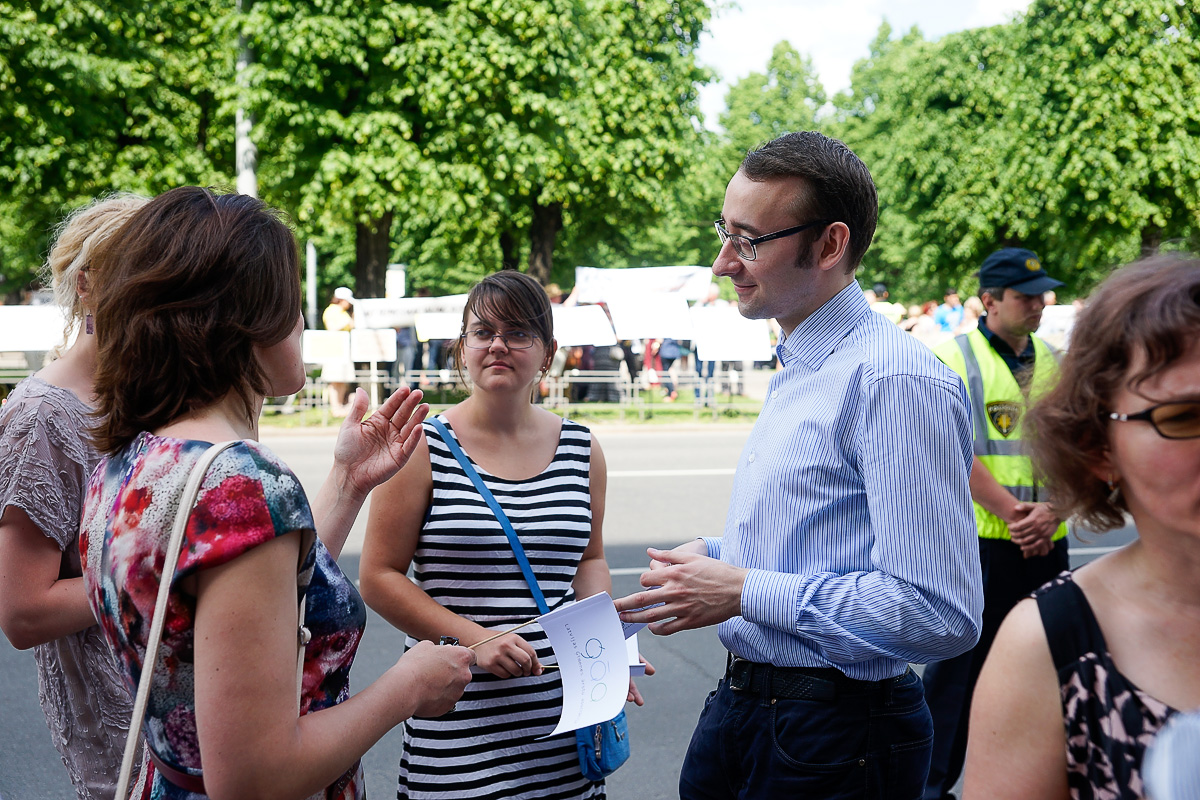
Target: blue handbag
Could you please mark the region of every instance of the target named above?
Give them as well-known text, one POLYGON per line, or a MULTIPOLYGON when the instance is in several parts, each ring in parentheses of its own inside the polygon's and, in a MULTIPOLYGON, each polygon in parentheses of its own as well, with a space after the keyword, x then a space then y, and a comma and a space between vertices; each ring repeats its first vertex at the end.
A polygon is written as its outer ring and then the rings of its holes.
MULTIPOLYGON (((584 777, 593 782, 601 781, 622 765, 630 757, 630 749, 626 716, 623 709, 617 716, 608 721, 576 730, 576 742, 581 771, 584 777)), ((503 529, 541 614, 548 613, 549 608, 516 533, 506 515, 455 439, 438 418, 429 420, 495 516, 503 529)))
POLYGON ((582 774, 589 780, 595 782, 601 781, 622 765, 630 757, 630 746, 625 712, 622 710, 614 719, 599 724, 576 730, 577 748, 582 774))

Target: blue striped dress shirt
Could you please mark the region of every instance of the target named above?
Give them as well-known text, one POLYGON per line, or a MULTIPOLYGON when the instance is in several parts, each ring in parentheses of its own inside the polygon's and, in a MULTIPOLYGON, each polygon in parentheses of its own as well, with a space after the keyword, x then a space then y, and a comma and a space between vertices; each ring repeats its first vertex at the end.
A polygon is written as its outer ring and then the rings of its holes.
POLYGON ((968 482, 973 452, 967 399, 961 380, 917 340, 871 310, 854 282, 816 311, 777 346, 781 368, 770 382, 766 401, 738 464, 723 538, 705 538, 709 555, 749 570, 743 589, 741 615, 720 624, 718 632, 723 645, 742 658, 782 666, 835 667, 855 679, 878 680, 903 674, 909 662, 923 663, 955 656, 973 647, 979 636, 983 601, 977 537, 968 482))

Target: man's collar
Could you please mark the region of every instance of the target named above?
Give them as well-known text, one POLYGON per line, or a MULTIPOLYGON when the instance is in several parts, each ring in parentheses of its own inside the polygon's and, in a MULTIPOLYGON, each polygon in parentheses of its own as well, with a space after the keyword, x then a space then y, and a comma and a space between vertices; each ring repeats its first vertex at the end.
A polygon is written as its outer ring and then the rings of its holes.
POLYGON ((777 349, 781 364, 785 366, 796 359, 814 369, 818 369, 845 336, 866 314, 873 313, 856 281, 851 281, 846 287, 822 305, 790 334, 782 338, 777 349))
POLYGON ((1018 355, 1011 346, 995 332, 991 331, 986 322, 987 318, 986 314, 978 319, 978 328, 994 350, 1002 355, 1010 355, 1019 358, 1024 358, 1033 355, 1034 348, 1032 335, 1028 337, 1026 349, 1018 355))

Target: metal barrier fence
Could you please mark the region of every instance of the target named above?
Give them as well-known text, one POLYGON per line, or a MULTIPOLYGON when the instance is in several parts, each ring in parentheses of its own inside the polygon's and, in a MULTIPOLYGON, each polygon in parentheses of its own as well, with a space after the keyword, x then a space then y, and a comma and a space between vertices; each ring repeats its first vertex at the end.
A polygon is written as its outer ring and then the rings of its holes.
MULTIPOLYGON (((744 388, 742 377, 736 369, 718 371, 712 378, 703 378, 693 373, 683 373, 673 378, 677 397, 672 401, 664 397, 661 384, 648 384, 644 373, 635 381, 622 371, 570 370, 560 376, 548 376, 542 381, 540 403, 569 417, 573 409, 614 410, 621 421, 634 414, 641 421, 655 411, 670 408, 690 408, 695 419, 707 416, 714 418, 727 411, 742 411, 757 404, 740 395, 744 388)), ((287 398, 268 398, 263 410, 283 414, 312 409, 322 411, 322 424, 330 424, 336 421, 331 384, 319 378, 310 377, 301 392, 287 398)), ((424 389, 429 395, 436 391, 466 391, 455 369, 411 370, 405 373, 403 382, 424 389)), ((357 370, 354 383, 368 391, 372 409, 400 384, 387 370, 357 370)), ((431 409, 436 413, 453 404, 430 402, 431 409)))

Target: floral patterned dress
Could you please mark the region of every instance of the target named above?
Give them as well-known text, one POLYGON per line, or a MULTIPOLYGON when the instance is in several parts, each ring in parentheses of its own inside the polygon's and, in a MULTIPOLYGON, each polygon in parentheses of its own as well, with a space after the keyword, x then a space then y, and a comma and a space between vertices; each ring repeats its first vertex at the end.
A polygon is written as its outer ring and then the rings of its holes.
MULTIPOLYGON (((210 443, 167 438, 142 433, 121 452, 103 460, 91 478, 85 497, 80 545, 89 600, 115 653, 131 695, 135 694, 171 528, 188 474, 210 443)), ((221 453, 207 472, 186 529, 181 556, 173 572, 172 585, 200 570, 224 564, 256 546, 293 531, 312 531, 315 523, 305 494, 296 476, 262 444, 245 440, 221 453)), ((365 624, 365 607, 359 594, 318 539, 300 564, 298 588, 307 592, 306 625, 313 634, 305 654, 301 715, 330 707, 349 697, 348 676, 365 624)), ((193 776, 203 775, 195 723, 193 652, 195 599, 178 589, 170 593, 160 654, 142 731, 155 755, 171 769, 193 776)), ((142 766, 148 777, 140 800, 193 800, 202 796, 170 784, 148 761, 142 766)), ((324 792, 326 798, 360 798, 365 795, 360 763, 324 792)))
POLYGON ((1068 786, 1071 800, 1141 800, 1146 796, 1141 771, 1146 751, 1168 719, 1178 711, 1146 694, 1117 671, 1087 598, 1067 571, 1034 593, 1059 678, 1067 745, 1068 786))

